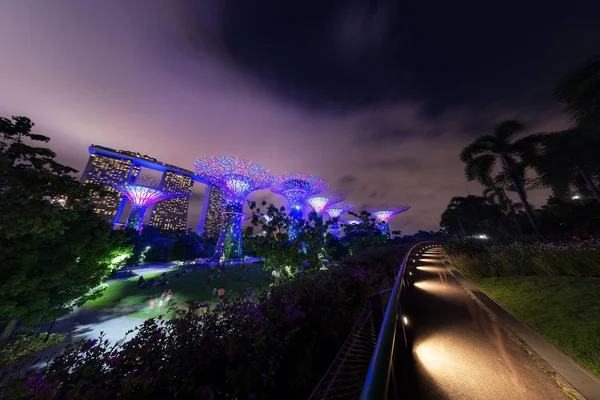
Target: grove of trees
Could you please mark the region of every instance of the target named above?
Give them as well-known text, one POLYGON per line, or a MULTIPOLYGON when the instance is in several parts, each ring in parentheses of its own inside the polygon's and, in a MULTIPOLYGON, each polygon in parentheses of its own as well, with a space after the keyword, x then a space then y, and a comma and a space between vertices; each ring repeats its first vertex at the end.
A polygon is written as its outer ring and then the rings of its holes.
POLYGON ((121 267, 130 254, 131 248, 123 232, 115 231, 93 212, 90 202, 90 192, 102 189, 93 185, 81 185, 73 175, 77 171, 56 161, 56 154, 42 145, 51 139, 46 136, 31 132, 35 124, 27 117, 18 116, 11 118, 0 118, 0 291, 0 326, 4 326, 2 339, 6 339, 19 320, 26 325, 47 321, 69 312, 74 307, 100 294, 94 290, 112 270, 121 267))
POLYGON ((455 237, 463 237, 479 234, 502 240, 553 237, 566 237, 600 232, 600 189, 600 56, 595 56, 581 66, 570 71, 558 84, 554 95, 571 118, 572 126, 564 131, 535 133, 523 136, 526 127, 518 120, 507 120, 497 125, 493 132, 481 136, 464 148, 460 156, 465 165, 465 175, 468 181, 477 181, 486 188, 481 196, 473 195, 453 197, 442 215, 440 225, 455 237), (539 209, 533 209, 528 199, 528 190, 547 188, 552 193, 546 204, 539 209), (509 193, 513 193, 519 201, 513 201, 509 193))

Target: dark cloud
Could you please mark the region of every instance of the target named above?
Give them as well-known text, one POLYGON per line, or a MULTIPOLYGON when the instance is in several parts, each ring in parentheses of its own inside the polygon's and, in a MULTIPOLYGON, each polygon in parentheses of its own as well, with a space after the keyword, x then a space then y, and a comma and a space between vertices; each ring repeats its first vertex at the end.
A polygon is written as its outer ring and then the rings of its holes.
MULTIPOLYGON (((49 144, 62 161, 83 171, 90 143, 137 151, 178 166, 190 169, 197 158, 230 155, 262 163, 274 173, 301 172, 322 176, 331 186, 349 192, 348 201, 359 206, 408 203, 413 208, 394 219, 391 226, 409 232, 437 228, 439 216, 452 196, 481 192, 477 183, 466 183, 458 154, 477 135, 489 132, 497 122, 510 118, 522 118, 532 132, 559 129, 567 124, 551 97, 552 85, 564 71, 600 48, 596 2, 586 9, 558 4, 505 3, 490 13, 487 4, 470 0, 465 3, 398 2, 390 0, 281 1, 277 0, 195 0, 106 2, 33 2, 6 0, 0 15, 0 46, 11 61, 3 65, 0 84, 9 96, 0 96, 0 115, 25 114, 37 123, 38 131, 53 138, 49 144)), ((190 203, 189 227, 197 227, 202 205, 203 185, 197 184, 190 203)), ((250 197, 285 205, 283 197, 259 191, 250 197)), ((534 205, 546 196, 530 193, 534 205)))
MULTIPOLYGON (((552 85, 556 78, 576 62, 584 59, 600 47, 600 33, 597 28, 597 16, 600 12, 600 4, 590 2, 584 7, 565 7, 559 2, 545 3, 542 11, 538 2, 524 3, 510 0, 490 13, 487 4, 474 0, 459 3, 399 2, 392 0, 291 0, 283 2, 278 0, 230 0, 208 8, 203 2, 194 2, 197 12, 190 12, 190 1, 184 2, 189 35, 205 52, 207 37, 211 38, 217 48, 241 70, 284 99, 319 112, 346 112, 350 109, 405 100, 425 101, 424 109, 429 115, 444 112, 449 106, 488 105, 499 99, 511 99, 515 94, 529 91, 543 85, 552 85), (200 25, 199 20, 210 21, 200 25)), ((548 101, 551 91, 545 90, 531 96, 531 104, 548 101)), ((384 130, 376 134, 393 135, 395 131, 384 130)))

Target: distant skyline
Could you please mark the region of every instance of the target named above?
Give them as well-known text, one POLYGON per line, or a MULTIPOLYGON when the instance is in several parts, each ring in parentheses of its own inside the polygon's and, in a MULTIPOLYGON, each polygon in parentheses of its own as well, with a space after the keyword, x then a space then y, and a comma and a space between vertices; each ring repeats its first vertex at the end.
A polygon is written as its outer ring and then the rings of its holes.
MULTIPOLYGON (((195 160, 210 156, 231 155, 263 164, 275 174, 299 172, 320 176, 333 187, 350 192, 347 201, 361 207, 400 203, 411 204, 411 210, 394 218, 391 227, 406 234, 438 228, 440 215, 452 196, 481 193, 480 185, 465 182, 459 151, 477 135, 489 132, 497 122, 510 118, 523 119, 529 132, 557 130, 570 124, 552 98, 552 88, 561 75, 600 50, 599 3, 588 0, 569 6, 538 1, 527 3, 509 1, 493 7, 481 2, 401 3, 389 0, 358 1, 276 0, 241 1, 133 0, 128 2, 3 0, 0 16, 1 83, 0 116, 26 115, 36 123, 36 131, 51 136, 50 147, 57 152, 60 161, 84 171, 90 144, 139 152, 191 171, 195 160)), ((196 228, 201 214, 203 185, 194 185, 187 225, 196 228)), ((260 191, 254 197, 284 204, 282 196, 260 191)), ((545 192, 531 193, 533 203, 540 206, 546 196, 545 192)))

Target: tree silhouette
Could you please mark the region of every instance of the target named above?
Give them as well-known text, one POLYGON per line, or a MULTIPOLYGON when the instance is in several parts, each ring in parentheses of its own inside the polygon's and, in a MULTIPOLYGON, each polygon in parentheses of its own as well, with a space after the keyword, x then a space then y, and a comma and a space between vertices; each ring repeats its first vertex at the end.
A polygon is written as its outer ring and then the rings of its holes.
POLYGON ((508 120, 499 124, 492 134, 487 134, 480 137, 463 149, 460 158, 465 164, 465 175, 469 181, 477 180, 487 187, 493 186, 492 173, 499 163, 502 170, 510 179, 514 189, 518 196, 533 229, 538 236, 542 236, 535 221, 531 207, 527 200, 525 190, 523 185, 526 165, 529 160, 534 160, 542 135, 532 135, 516 140, 512 139, 524 130, 524 126, 521 122, 514 120, 508 120))

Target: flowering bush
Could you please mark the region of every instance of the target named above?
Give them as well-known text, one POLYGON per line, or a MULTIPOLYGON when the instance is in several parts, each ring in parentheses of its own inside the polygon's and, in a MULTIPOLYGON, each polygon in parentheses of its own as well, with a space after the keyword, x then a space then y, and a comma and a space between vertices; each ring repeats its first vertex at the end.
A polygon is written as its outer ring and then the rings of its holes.
POLYGON ((377 291, 383 281, 393 277, 393 270, 399 265, 402 249, 385 249, 347 261, 342 266, 274 288, 270 293, 253 293, 249 290, 234 300, 224 302, 208 312, 198 302, 178 311, 173 319, 149 319, 136 329, 131 340, 114 346, 104 339, 89 340, 72 347, 49 364, 45 371, 30 374, 24 379, 15 379, 5 387, 3 395, 11 398, 96 399, 117 398, 121 399, 158 398, 233 399, 306 399, 334 357, 350 331, 361 308, 368 296, 377 291))
POLYGON ((47 334, 32 329, 28 330, 23 329, 13 332, 10 339, 2 343, 2 347, 0 349, 0 368, 10 365, 23 358, 59 343, 63 341, 65 335, 59 334, 50 334, 46 341, 47 334))
POLYGON ((576 239, 568 242, 535 242, 526 244, 516 242, 508 245, 482 246, 474 251, 465 247, 461 244, 450 243, 445 246, 446 251, 457 267, 466 274, 475 278, 501 276, 527 276, 531 275, 546 276, 600 276, 600 239, 594 238, 581 241, 576 239))

